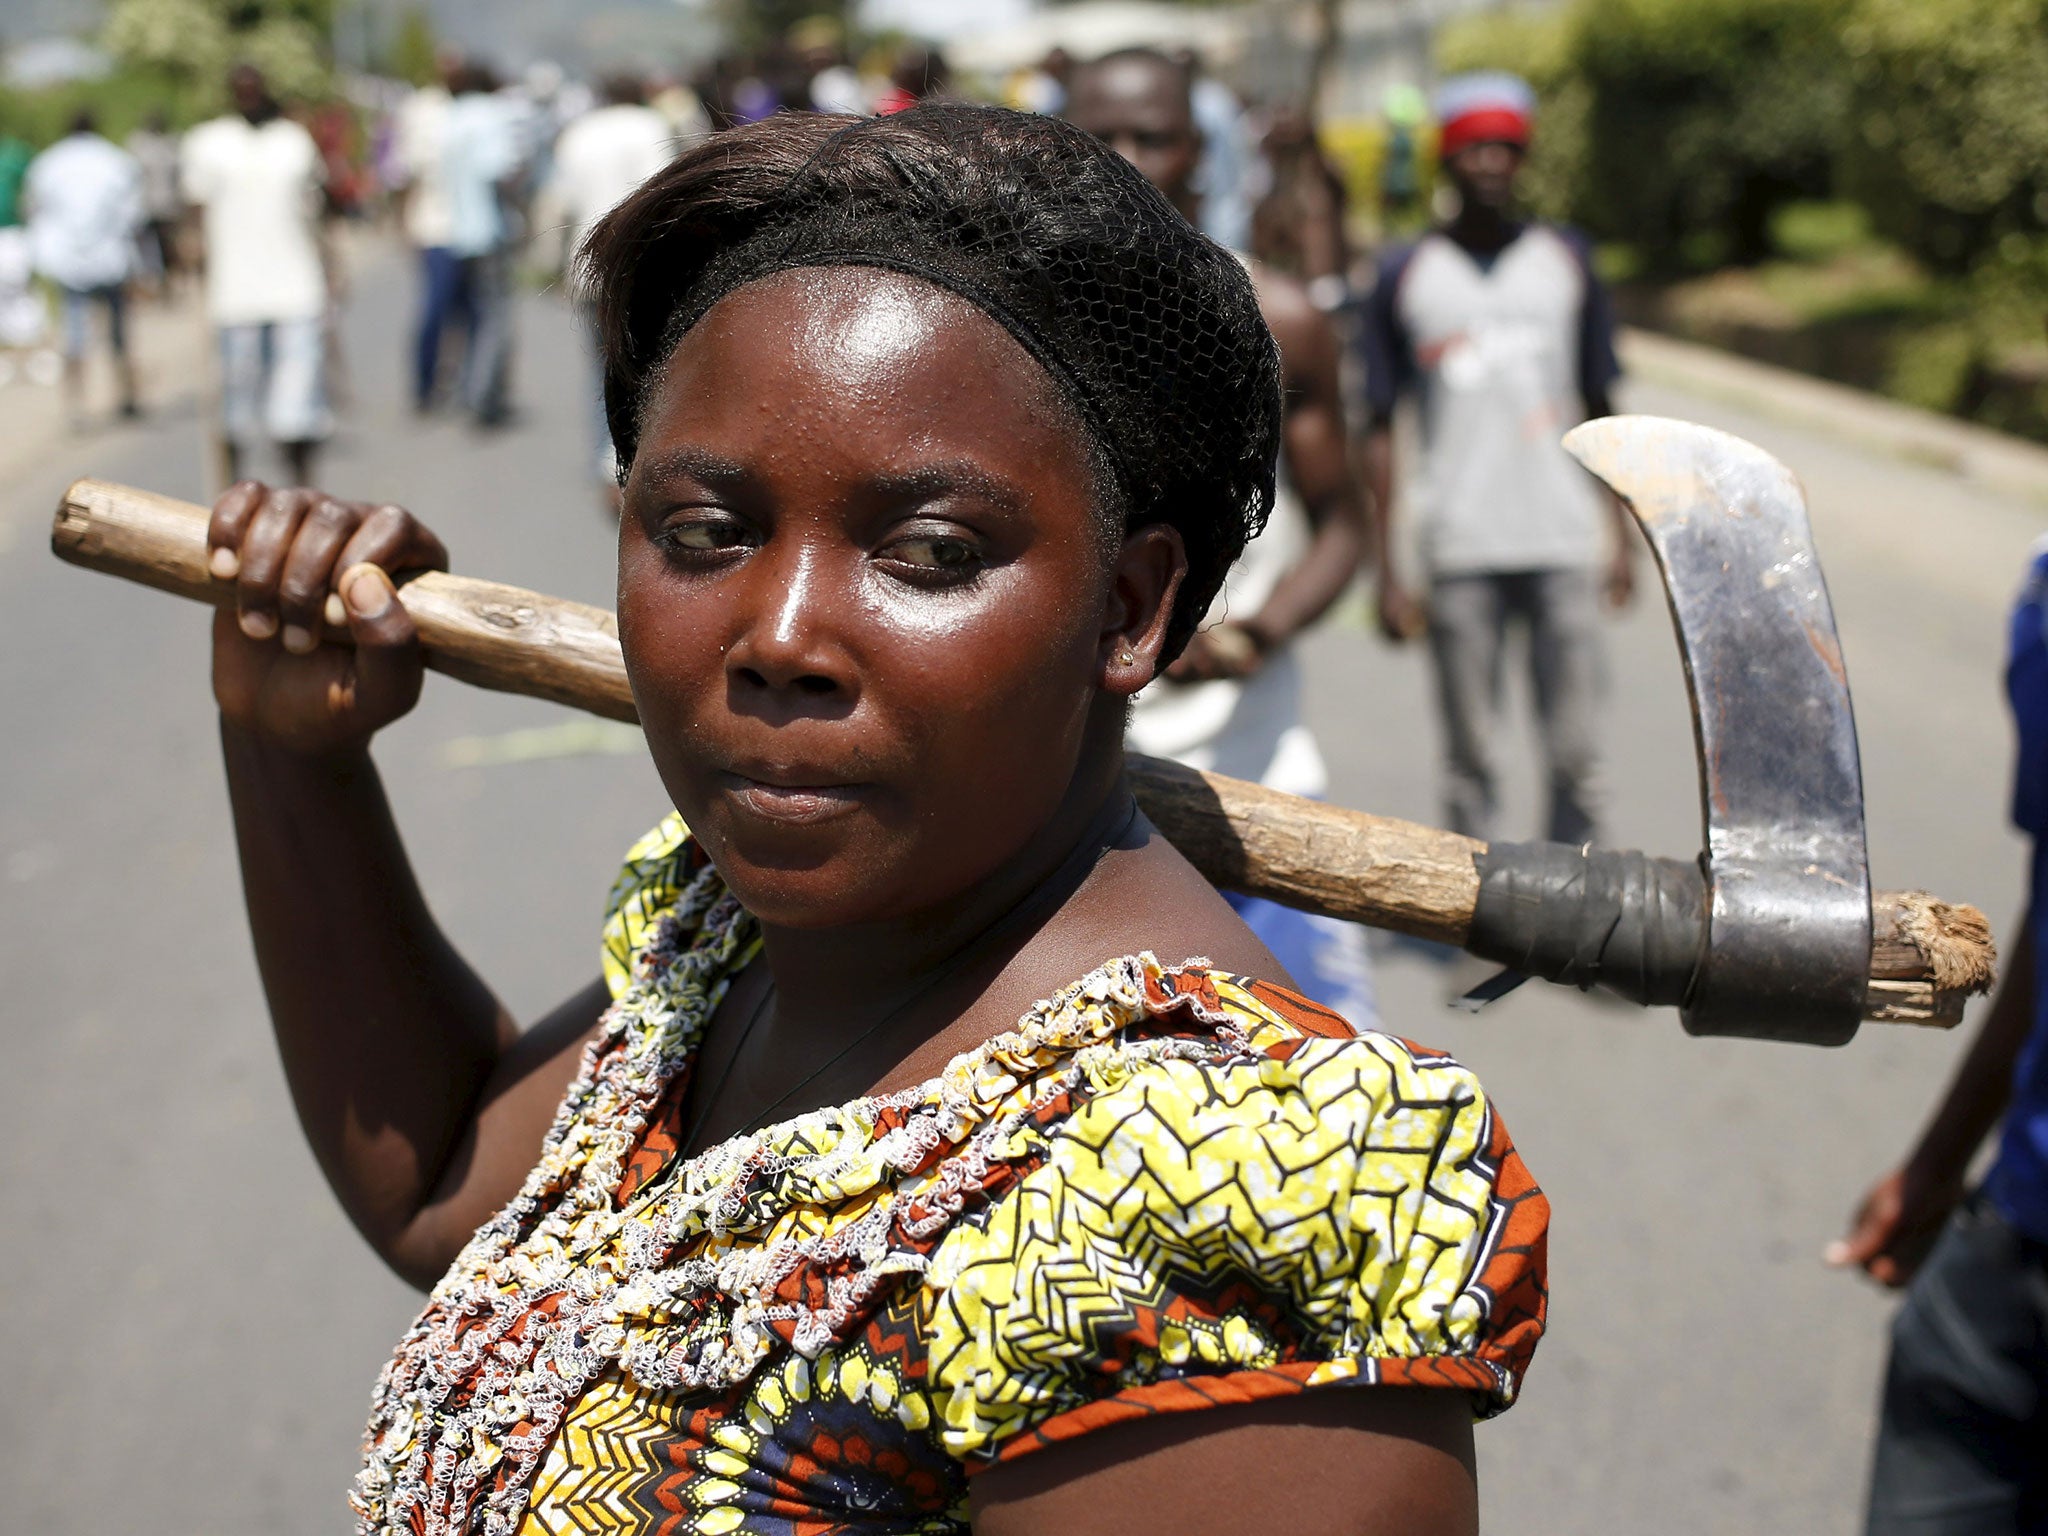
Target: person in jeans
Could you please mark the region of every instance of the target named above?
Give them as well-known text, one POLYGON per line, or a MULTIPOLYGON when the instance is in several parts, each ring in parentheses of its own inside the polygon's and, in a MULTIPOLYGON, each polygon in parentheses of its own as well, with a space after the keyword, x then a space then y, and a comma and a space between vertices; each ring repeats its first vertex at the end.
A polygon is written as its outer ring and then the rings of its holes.
POLYGON ((1526 627, 1535 700, 1547 769, 1547 836, 1578 845, 1596 838, 1597 709, 1603 671, 1597 624, 1601 596, 1618 607, 1632 594, 1633 537, 1620 506, 1562 450, 1558 439, 1578 421, 1607 414, 1618 373, 1609 304, 1581 240, 1569 231, 1516 216, 1515 183, 1530 141, 1533 95, 1515 76, 1487 74, 1448 80, 1438 96, 1442 163, 1459 200, 1455 218, 1383 258, 1362 329, 1371 420, 1366 453, 1367 484, 1378 507, 1379 623, 1393 641, 1429 634, 1445 748, 1445 814, 1451 828, 1485 840, 1495 835, 1503 651, 1510 625, 1526 627), (1408 487, 1427 584, 1426 604, 1407 589, 1396 566, 1393 418, 1398 400, 1412 392, 1419 405, 1421 462, 1408 487))
POLYGON ((139 416, 136 376, 127 336, 126 289, 136 264, 138 235, 144 225, 142 174, 135 158, 100 135, 91 111, 76 115, 67 136, 41 153, 27 169, 23 197, 28 211, 28 236, 35 269, 59 288, 64 301, 64 392, 75 429, 83 423, 86 356, 89 349, 91 308, 104 310, 123 418, 139 416))
POLYGON ((2048 1010, 2038 984, 2039 927, 2048 911, 2048 624, 2048 549, 2039 547, 2011 622, 2007 687, 2019 741, 2012 820, 2033 839, 2029 904, 1994 1004, 1939 1107, 1908 1160, 1872 1187, 1845 1238, 1829 1246, 1829 1262, 1860 1267, 1886 1287, 1911 1286, 1895 1319, 1869 1496, 1867 1536, 1987 1536, 2048 1531, 2048 1010), (1966 1175, 1978 1147, 2001 1122, 1997 1156, 1981 1186, 1966 1194, 1966 1175))
POLYGON ((459 283, 469 302, 472 324, 461 380, 461 403, 477 427, 491 429, 510 421, 514 310, 514 255, 520 231, 515 205, 527 164, 529 146, 523 140, 518 104, 498 94, 498 77, 485 65, 472 62, 459 73, 446 119, 440 168, 449 212, 448 248, 459 264, 459 283))
POLYGON ((250 447, 267 438, 282 448, 293 484, 311 483, 317 449, 331 433, 332 421, 325 389, 325 314, 329 296, 320 243, 323 162, 308 131, 282 114, 260 71, 243 64, 229 74, 233 113, 195 127, 184 140, 180 170, 187 197, 203 211, 207 311, 219 339, 221 378, 220 458, 223 480, 240 479, 250 447))

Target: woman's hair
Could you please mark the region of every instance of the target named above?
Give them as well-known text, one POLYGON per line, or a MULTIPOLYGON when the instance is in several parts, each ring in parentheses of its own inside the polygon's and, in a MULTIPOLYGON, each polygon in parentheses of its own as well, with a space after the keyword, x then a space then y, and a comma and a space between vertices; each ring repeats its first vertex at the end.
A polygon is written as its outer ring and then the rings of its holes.
POLYGON ((1162 522, 1179 530, 1190 565, 1169 624, 1161 666, 1181 651, 1272 503, 1281 414, 1278 355, 1243 264, 1194 230, 1140 174, 1099 141, 1060 120, 996 108, 926 105, 883 118, 783 114, 715 136, 680 156, 598 223, 580 253, 604 357, 605 407, 623 478, 636 453, 648 400, 676 343, 718 300, 744 284, 795 267, 868 266, 911 274, 965 298, 997 320, 1046 370, 1083 425, 1114 493, 1103 510, 1122 530, 1162 522))

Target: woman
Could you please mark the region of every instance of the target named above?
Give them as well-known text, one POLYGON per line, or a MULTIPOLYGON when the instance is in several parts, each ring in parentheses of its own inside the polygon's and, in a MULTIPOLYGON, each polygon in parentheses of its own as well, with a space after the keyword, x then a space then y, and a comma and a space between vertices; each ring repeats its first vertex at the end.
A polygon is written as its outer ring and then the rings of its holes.
POLYGON ((301 1120, 344 1206, 382 1256, 434 1294, 379 1383, 354 1502, 370 1531, 1466 1531, 1476 1521, 1470 1421, 1511 1401, 1542 1325, 1545 1207, 1475 1082, 1449 1059, 1350 1027, 1302 1000, 1221 899, 1141 818, 1121 775, 1126 701, 1182 647, 1272 497, 1278 374, 1248 279, 1111 152, 1057 121, 947 105, 876 120, 778 117, 688 153, 602 222, 587 248, 625 493, 619 551, 620 633, 651 752, 679 813, 634 849, 611 900, 602 977, 522 1034, 438 932, 418 893, 365 748, 418 694, 417 640, 384 572, 442 565, 441 545, 404 512, 239 485, 215 509, 213 568, 239 592, 215 629, 215 683, 258 955, 301 1120), (329 589, 343 600, 352 650, 320 643, 329 589))

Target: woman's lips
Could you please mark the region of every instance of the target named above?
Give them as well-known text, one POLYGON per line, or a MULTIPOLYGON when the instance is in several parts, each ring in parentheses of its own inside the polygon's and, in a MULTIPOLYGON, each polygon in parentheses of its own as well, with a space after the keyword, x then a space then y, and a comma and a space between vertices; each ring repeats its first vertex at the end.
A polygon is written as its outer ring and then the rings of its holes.
POLYGON ((853 812, 863 803, 867 786, 855 784, 825 784, 805 785, 768 783, 733 771, 719 775, 725 790, 744 810, 761 819, 791 826, 811 825, 853 812))

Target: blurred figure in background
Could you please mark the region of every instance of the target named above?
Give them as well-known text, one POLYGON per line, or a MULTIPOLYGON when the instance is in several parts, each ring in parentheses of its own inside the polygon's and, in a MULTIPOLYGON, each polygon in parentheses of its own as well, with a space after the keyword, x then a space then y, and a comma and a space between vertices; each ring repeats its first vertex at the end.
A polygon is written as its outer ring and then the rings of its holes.
MULTIPOLYGON (((14 352, 38 347, 45 341, 47 314, 41 294, 32 287, 33 261, 21 209, 23 181, 35 155, 31 146, 21 139, 0 132, 0 384, 11 382, 16 372, 14 352)), ((55 360, 42 356, 41 363, 48 367, 55 360)))
MULTIPOLYGON (((572 263, 590 229, 610 209, 671 160, 681 147, 664 116, 646 104, 644 83, 637 76, 619 72, 602 83, 604 104, 567 125, 554 147, 552 178, 544 193, 550 206, 566 225, 568 258, 572 263)), ((619 496, 615 457, 602 406, 602 363, 595 336, 584 326, 590 368, 595 470, 606 507, 616 513, 619 496)))
POLYGON ((1270 189, 1260 201, 1253 219, 1253 249, 1260 259, 1300 280, 1317 306, 1327 311, 1338 309, 1348 296, 1347 278, 1351 257, 1346 227, 1346 193, 1343 181, 1323 151, 1312 120, 1303 109, 1291 104, 1275 110, 1263 141, 1270 189))
MULTIPOLYGON (((1331 325, 1295 281, 1242 257, 1252 274, 1264 318, 1279 346, 1285 395, 1279 484, 1270 520, 1233 568, 1209 618, 1171 668, 1135 698, 1127 737, 1133 749, 1317 799, 1328 791, 1328 775, 1317 741, 1302 715, 1300 670, 1290 642, 1323 616, 1352 582, 1367 546, 1363 510, 1348 454, 1339 379, 1340 347, 1331 325)), ((1115 53, 1075 71, 1066 116, 1129 159, 1190 221, 1199 224, 1200 200, 1193 186, 1201 145, 1185 69, 1162 53, 1135 49, 1115 53)), ((1365 1028, 1377 1023, 1377 1011, 1363 929, 1233 893, 1226 898, 1308 994, 1365 1028)))
POLYGON ((153 110, 127 140, 126 147, 140 169, 144 216, 140 255, 143 272, 162 297, 172 290, 181 272, 180 233, 185 207, 178 176, 179 143, 162 109, 153 110))
POLYGON ((77 113, 66 137, 39 154, 28 169, 22 191, 34 268, 61 291, 64 317, 64 383, 74 431, 84 424, 86 361, 93 308, 103 311, 123 419, 140 416, 135 373, 126 327, 126 287, 134 272, 144 212, 141 170, 133 157, 100 135, 91 111, 77 113))
POLYGON ((1484 841, 1495 838, 1503 651, 1510 625, 1526 626, 1535 705, 1546 764, 1546 837, 1575 846, 1596 839, 1597 712, 1604 668, 1598 630, 1601 599, 1620 607, 1632 593, 1633 536, 1622 508, 1561 449, 1560 435, 1581 420, 1608 414, 1617 376, 1610 307, 1582 239, 1517 215, 1515 185, 1531 135, 1534 93, 1517 77, 1485 73, 1447 80, 1438 97, 1443 165, 1459 199, 1451 222, 1383 258, 1362 328, 1371 421, 1366 450, 1367 475, 1378 511, 1379 625, 1397 643, 1427 630, 1441 718, 1447 825, 1484 841), (1397 562, 1392 422, 1400 398, 1418 397, 1422 461, 1408 488, 1428 589, 1427 608, 1402 583, 1397 562))
POLYGON ((312 484, 318 447, 331 433, 324 350, 328 294, 320 235, 323 163, 308 131, 282 114, 261 73, 245 63, 230 71, 229 90, 234 112, 193 128, 184 140, 180 171, 185 194, 203 213, 206 306, 218 336, 221 369, 220 464, 225 484, 241 479, 250 447, 266 437, 281 446, 293 485, 312 484))
POLYGON ((1200 201, 1200 229, 1212 239, 1234 251, 1252 250, 1252 166, 1258 154, 1242 103, 1228 85, 1205 72, 1199 51, 1185 47, 1172 55, 1188 75, 1194 119, 1202 141, 1200 155, 1193 178, 1193 189, 1200 201))
POLYGON ((2040 985, 2041 923, 2048 920, 2048 620, 2048 554, 2037 550, 2010 624, 2006 684, 2018 742, 2012 822, 2032 839, 2029 900, 1996 997, 1966 1057, 1908 1159, 1869 1191, 1846 1238, 1829 1246, 1829 1263, 1860 1266, 1886 1287, 1911 1286, 1894 1320, 1865 1528, 1868 1536, 2016 1536, 2048 1530, 2048 1004, 2040 985), (1998 1131, 1997 1157, 1974 1192, 1967 1182, 1975 1154, 1998 1131))
POLYGON ((1020 110, 1058 116, 1064 111, 1074 61, 1065 48, 1054 46, 1037 65, 1021 72, 1011 80, 1006 92, 1006 104, 1020 110))
POLYGON ((877 115, 890 115, 929 99, 945 99, 949 84, 949 69, 943 54, 935 48, 914 42, 905 44, 898 54, 891 70, 889 86, 874 105, 877 115))
POLYGON ((712 118, 699 91, 687 80, 670 77, 657 82, 650 93, 649 105, 661 115, 667 125, 671 140, 678 145, 695 142, 709 134, 713 128, 712 118))
POLYGON ((871 106, 871 94, 867 84, 847 60, 843 28, 835 18, 815 15, 796 24, 790 31, 789 44, 805 83, 804 92, 806 104, 816 112, 867 115, 871 106))
POLYGON ((459 263, 459 279, 471 322, 462 372, 460 398, 474 425, 487 430, 508 424, 511 416, 511 380, 514 340, 514 256, 521 231, 517 205, 524 188, 528 149, 522 106, 498 95, 498 79, 490 68, 471 60, 459 70, 446 120, 440 167, 449 211, 448 248, 459 263))
POLYGON ((445 53, 438 62, 439 80, 414 90, 397 111, 392 155, 399 178, 399 216, 403 233, 418 255, 420 297, 412 361, 412 395, 415 412, 426 413, 436 405, 443 342, 451 327, 459 326, 466 335, 474 323, 463 286, 460 262, 451 245, 453 228, 442 168, 453 85, 463 66, 460 57, 445 53))
POLYGON ((1420 222, 1424 192, 1418 132, 1427 115, 1427 104, 1418 88, 1399 82, 1386 90, 1382 104, 1387 134, 1379 175, 1380 216, 1382 232, 1405 230, 1420 222))

